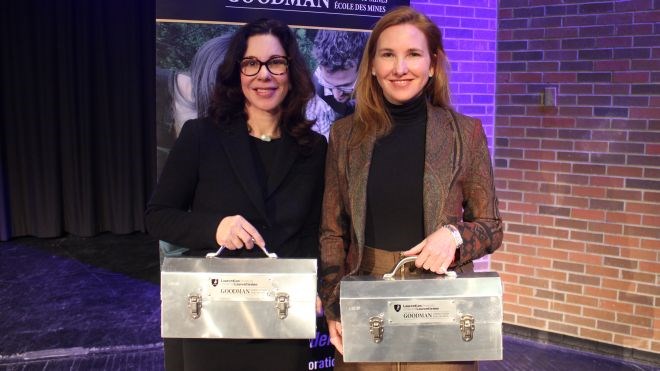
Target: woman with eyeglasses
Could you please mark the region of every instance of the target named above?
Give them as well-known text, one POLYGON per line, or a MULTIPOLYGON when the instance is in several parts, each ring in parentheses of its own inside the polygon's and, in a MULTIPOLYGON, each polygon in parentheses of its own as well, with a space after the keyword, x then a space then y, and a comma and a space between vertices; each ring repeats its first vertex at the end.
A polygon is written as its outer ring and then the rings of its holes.
MULTIPOLYGON (((265 248, 281 257, 296 257, 315 258, 318 254, 318 233, 322 195, 324 162, 327 144, 325 138, 312 130, 313 122, 306 119, 304 109, 314 94, 313 84, 293 33, 287 25, 275 20, 261 19, 242 26, 232 37, 223 62, 219 67, 209 117, 187 121, 172 150, 146 211, 146 222, 149 233, 158 239, 189 248, 189 254, 200 256, 225 246, 222 256, 246 258, 264 257, 255 244, 265 248)), ((168 370, 293 370, 307 367, 309 359, 309 344, 307 340, 249 340, 165 339, 165 365, 168 370)))
MULTIPOLYGON (((328 152, 321 229, 321 291, 331 342, 336 348, 335 370, 477 370, 476 362, 390 364, 386 363, 345 363, 342 358, 344 329, 342 325, 339 301, 340 280, 346 275, 364 275, 381 276, 390 271, 403 256, 417 256, 415 263, 397 273, 406 277, 441 274, 449 270, 464 273, 473 271, 473 261, 500 248, 503 235, 486 138, 480 121, 455 112, 450 105, 445 53, 440 30, 428 17, 409 7, 399 7, 384 15, 376 24, 366 45, 358 73, 355 114, 338 121, 331 128, 328 152)), ((438 339, 448 347, 452 346, 450 339, 438 339)))

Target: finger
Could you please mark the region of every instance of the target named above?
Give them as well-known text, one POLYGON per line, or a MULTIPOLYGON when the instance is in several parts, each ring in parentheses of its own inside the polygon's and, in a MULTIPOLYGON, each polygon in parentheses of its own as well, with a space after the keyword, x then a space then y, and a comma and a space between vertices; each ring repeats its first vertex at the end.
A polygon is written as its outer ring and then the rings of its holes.
POLYGON ((430 269, 436 266, 433 264, 436 260, 434 256, 428 256, 427 258, 422 265, 422 268, 425 270, 432 270, 430 269))
POLYGON ((426 263, 429 258, 429 249, 425 244, 425 246, 419 254, 415 262, 415 266, 419 268, 423 268, 425 263, 426 263))
POLYGON ((453 257, 449 257, 445 259, 444 258, 444 262, 442 262, 439 269, 440 271, 436 273, 446 273, 453 260, 453 257))
POLYGON ((258 231, 253 225, 246 221, 242 224, 242 228, 250 235, 253 240, 254 238, 254 243, 262 247, 265 247, 265 241, 261 235, 258 231))
POLYGON ((235 250, 236 248, 230 237, 230 235, 226 235, 228 236, 221 238, 217 240, 219 245, 224 247, 230 250, 235 250))
POLYGON ((316 313, 317 317, 319 317, 323 316, 323 311, 322 302, 318 295, 316 297, 316 313))
POLYGON ((424 258, 422 268, 426 270, 430 270, 439 265, 440 264, 435 264, 438 260, 437 250, 428 244, 419 256, 424 258))
POLYGON ((237 236, 241 241, 243 245, 247 249, 252 249, 254 242, 253 238, 252 237, 245 229, 241 228, 240 229, 237 233, 237 236))
POLYGON ((424 269, 437 273, 439 270, 443 261, 440 257, 436 256, 430 256, 427 260, 424 265, 424 269))
POLYGON ((335 340, 334 343, 332 341, 332 337, 331 339, 331 343, 333 343, 333 344, 338 352, 342 355, 343 355, 343 339, 340 337, 333 339, 335 340))
POLYGON ((234 247, 235 245, 235 249, 239 249, 243 247, 244 246, 242 240, 238 237, 235 234, 230 240, 233 245, 234 247))
POLYGON ((247 241, 244 241, 244 243, 247 249, 251 249, 253 248, 255 244, 255 239, 250 236, 247 241))
POLYGON ((331 336, 330 339, 331 344, 335 347, 338 352, 343 355, 343 343, 340 337, 336 336, 331 336))
POLYGON ((229 246, 230 242, 228 237, 230 236, 230 232, 234 217, 224 217, 219 223, 216 229, 216 241, 219 245, 223 245, 233 250, 233 246, 229 246))
POLYGON ((336 327, 334 324, 335 321, 329 320, 327 320, 328 328, 328 334, 331 336, 336 336, 336 327))
POLYGON ((422 250, 426 242, 426 239, 425 239, 410 249, 401 253, 405 256, 411 256, 418 255, 422 250))
POLYGON ((331 343, 334 345, 338 352, 343 355, 343 344, 342 329, 341 322, 337 321, 333 321, 333 322, 329 328, 332 326, 333 330, 329 330, 331 343))
POLYGON ((453 241, 442 250, 442 254, 439 256, 438 273, 446 273, 450 266, 453 262, 455 257, 455 250, 453 241))

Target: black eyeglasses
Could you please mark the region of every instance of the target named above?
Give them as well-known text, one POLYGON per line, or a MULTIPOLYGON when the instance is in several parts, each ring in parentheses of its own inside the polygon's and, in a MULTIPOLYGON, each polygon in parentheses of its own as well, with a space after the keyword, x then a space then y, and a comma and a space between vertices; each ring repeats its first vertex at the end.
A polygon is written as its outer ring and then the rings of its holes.
POLYGON ((328 89, 333 90, 337 90, 344 94, 352 94, 355 89, 357 78, 351 83, 346 84, 337 86, 325 80, 325 79, 321 73, 317 73, 319 74, 315 74, 320 85, 328 89))
POLYGON ((263 62, 256 58, 252 57, 243 58, 239 63, 240 67, 241 73, 247 76, 253 76, 258 74, 261 69, 261 67, 265 65, 267 69, 271 74, 276 75, 280 75, 285 74, 288 70, 288 58, 283 56, 274 56, 266 60, 268 61, 263 62))

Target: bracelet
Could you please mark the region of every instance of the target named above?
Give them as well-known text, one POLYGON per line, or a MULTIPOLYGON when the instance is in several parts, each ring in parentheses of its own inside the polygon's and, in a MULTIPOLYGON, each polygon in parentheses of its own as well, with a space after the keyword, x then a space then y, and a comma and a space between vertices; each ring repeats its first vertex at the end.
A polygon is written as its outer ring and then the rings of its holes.
POLYGON ((459 249, 463 244, 463 240, 460 233, 457 228, 453 225, 449 224, 445 225, 444 224, 442 228, 449 230, 454 240, 456 245, 456 249, 459 249))

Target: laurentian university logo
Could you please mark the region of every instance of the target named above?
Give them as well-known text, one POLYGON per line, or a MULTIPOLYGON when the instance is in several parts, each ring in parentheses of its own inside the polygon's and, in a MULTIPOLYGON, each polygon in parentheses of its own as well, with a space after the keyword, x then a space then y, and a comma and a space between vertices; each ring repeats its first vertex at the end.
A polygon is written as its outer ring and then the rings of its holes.
POLYGON ((399 312, 401 309, 401 305, 399 304, 394 304, 394 308, 396 312, 399 312))
POLYGON ((218 279, 211 279, 211 282, 212 286, 216 287, 218 283, 218 279))

